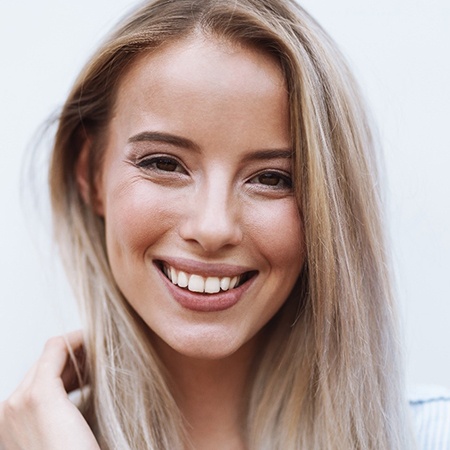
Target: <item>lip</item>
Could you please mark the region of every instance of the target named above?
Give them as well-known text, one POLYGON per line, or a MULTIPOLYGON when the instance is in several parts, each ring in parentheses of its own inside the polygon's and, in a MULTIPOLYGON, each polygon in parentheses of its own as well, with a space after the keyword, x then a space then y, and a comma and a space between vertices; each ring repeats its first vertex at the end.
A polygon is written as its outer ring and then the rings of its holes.
POLYGON ((254 271, 256 274, 240 286, 230 290, 212 294, 195 293, 177 286, 172 283, 163 273, 160 269, 159 265, 164 262, 188 273, 193 273, 204 276, 235 276, 249 271, 248 268, 240 266, 224 264, 207 264, 191 260, 176 258, 163 258, 165 259, 154 260, 154 266, 167 289, 176 302, 186 309, 197 312, 217 312, 226 310, 233 307, 241 300, 245 293, 252 285, 258 274, 254 271))

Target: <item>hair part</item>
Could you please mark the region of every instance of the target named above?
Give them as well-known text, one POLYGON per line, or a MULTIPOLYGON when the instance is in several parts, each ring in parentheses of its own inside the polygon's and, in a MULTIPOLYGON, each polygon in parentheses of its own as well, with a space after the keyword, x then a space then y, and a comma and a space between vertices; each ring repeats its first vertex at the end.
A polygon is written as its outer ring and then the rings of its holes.
POLYGON ((411 448, 403 394, 395 309, 390 285, 388 260, 383 236, 376 149, 359 90, 336 46, 319 25, 293 0, 160 0, 145 2, 110 35, 79 76, 59 118, 49 176, 55 231, 65 265, 78 299, 85 325, 90 391, 83 409, 104 449, 181 449, 186 440, 182 419, 172 395, 167 374, 146 336, 146 327, 117 288, 108 263, 103 219, 95 213, 95 185, 107 140, 107 129, 122 77, 142 53, 153 51, 195 33, 260 49, 276 58, 286 78, 290 107, 290 127, 294 152, 294 187, 305 230, 306 263, 293 293, 267 327, 270 337, 255 369, 248 406, 246 427, 249 449, 353 449, 382 450, 411 448), (81 195, 76 172, 82 150, 89 146, 87 163, 88 201, 81 195))

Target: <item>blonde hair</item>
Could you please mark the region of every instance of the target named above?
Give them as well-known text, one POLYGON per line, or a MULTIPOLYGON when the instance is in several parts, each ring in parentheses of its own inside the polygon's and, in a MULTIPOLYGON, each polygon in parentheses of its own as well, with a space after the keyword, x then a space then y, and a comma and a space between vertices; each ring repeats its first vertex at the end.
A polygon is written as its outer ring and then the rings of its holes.
POLYGON ((363 449, 382 450, 411 448, 400 366, 395 309, 392 298, 382 226, 375 146, 359 91, 338 49, 321 27, 293 0, 157 0, 143 3, 104 43, 80 75, 60 115, 50 170, 50 181, 55 230, 67 271, 76 291, 85 322, 89 394, 82 408, 103 449, 176 449, 184 447, 183 421, 170 389, 169 378, 145 334, 146 327, 117 288, 108 263, 104 239, 104 224, 80 194, 76 179, 76 166, 82 147, 90 145, 88 169, 92 190, 105 145, 106 129, 122 76, 138 55, 197 32, 264 50, 277 58, 285 76, 289 92, 291 141, 295 152, 294 185, 304 225, 307 260, 293 293, 267 327, 268 337, 250 384, 246 427, 248 449, 283 449, 336 450, 363 449))

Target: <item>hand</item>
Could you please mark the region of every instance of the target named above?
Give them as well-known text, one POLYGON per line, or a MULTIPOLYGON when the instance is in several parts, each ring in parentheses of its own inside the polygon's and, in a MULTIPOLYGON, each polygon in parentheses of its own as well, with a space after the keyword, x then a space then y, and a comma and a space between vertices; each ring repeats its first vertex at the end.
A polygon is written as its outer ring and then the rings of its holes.
POLYGON ((32 368, 16 391, 12 394, 10 398, 0 404, 0 450, 101 450, 89 426, 82 415, 73 403, 68 399, 68 393, 78 387, 77 379, 73 365, 69 358, 68 344, 78 356, 83 353, 83 343, 81 330, 67 335, 50 339, 46 344, 42 355, 32 368))

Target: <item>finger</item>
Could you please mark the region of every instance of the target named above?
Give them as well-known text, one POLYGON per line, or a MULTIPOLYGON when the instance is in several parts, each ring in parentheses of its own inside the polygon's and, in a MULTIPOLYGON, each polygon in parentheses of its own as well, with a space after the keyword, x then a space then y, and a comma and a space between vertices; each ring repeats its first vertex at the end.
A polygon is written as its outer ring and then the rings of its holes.
POLYGON ((82 330, 78 330, 65 335, 64 337, 68 346, 70 358, 68 358, 61 377, 63 381, 66 391, 70 392, 80 387, 82 387, 85 373, 86 355, 83 343, 84 342, 82 330))
POLYGON ((82 330, 77 330, 67 333, 62 336, 65 341, 66 341, 67 345, 73 349, 75 349, 81 347, 83 343, 84 339, 82 330))
MULTIPOLYGON (((81 329, 73 332, 69 333, 62 337, 65 341, 67 346, 73 349, 74 356, 80 361, 81 368, 85 367, 84 366, 85 356, 84 349, 82 346, 83 339, 81 329)), ((24 379, 20 383, 16 389, 15 392, 19 394, 26 391, 35 381, 38 371, 38 367, 42 364, 43 356, 47 354, 45 349, 39 360, 35 362, 25 375, 24 379)), ((44 364, 46 360, 44 357, 44 364)), ((65 357, 67 361, 67 356, 65 356, 65 357)), ((39 372, 42 374, 42 371, 39 372)))
POLYGON ((63 385, 62 379, 61 377, 66 366, 70 352, 77 351, 82 347, 83 340, 81 331, 75 331, 64 336, 60 336, 49 339, 45 345, 44 350, 38 362, 35 373, 35 379, 44 379, 58 381, 63 385))
POLYGON ((35 362, 25 375, 25 376, 16 389, 15 392, 21 392, 25 390, 32 384, 36 374, 38 362, 35 362))
POLYGON ((81 346, 74 350, 72 355, 67 359, 66 364, 61 375, 65 390, 68 392, 71 392, 83 386, 85 381, 85 373, 86 357, 85 350, 83 346, 81 346))

